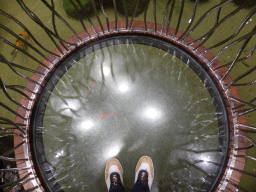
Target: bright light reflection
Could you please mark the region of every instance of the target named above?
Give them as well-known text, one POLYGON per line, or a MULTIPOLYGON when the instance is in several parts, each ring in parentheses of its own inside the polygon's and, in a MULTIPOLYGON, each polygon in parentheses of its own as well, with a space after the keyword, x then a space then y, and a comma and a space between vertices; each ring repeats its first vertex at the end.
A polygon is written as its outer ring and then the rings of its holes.
POLYGON ((204 164, 206 164, 204 165, 208 164, 209 158, 205 157, 202 158, 204 159, 202 159, 204 164))
POLYGON ((62 149, 60 152, 59 150, 55 156, 57 158, 61 156, 63 156, 64 152, 62 149))
POLYGON ((145 117, 150 119, 155 120, 159 118, 160 118, 161 114, 161 110, 160 112, 157 108, 150 107, 148 108, 144 111, 144 115, 145 117))
POLYGON ((94 122, 92 120, 88 119, 83 121, 82 121, 80 125, 81 127, 81 129, 86 130, 90 129, 94 126, 94 122))
POLYGON ((103 69, 103 74, 106 76, 110 75, 111 71, 110 67, 108 66, 104 66, 103 69))
POLYGON ((106 159, 108 159, 116 156, 120 151, 122 147, 122 145, 115 145, 110 147, 109 147, 106 153, 106 159))
POLYGON ((119 85, 118 90, 122 93, 123 93, 127 92, 129 88, 127 84, 125 83, 123 83, 119 85))
POLYGON ((68 105, 69 108, 73 110, 77 110, 81 107, 81 103, 80 103, 79 99, 66 99, 66 101, 68 105))

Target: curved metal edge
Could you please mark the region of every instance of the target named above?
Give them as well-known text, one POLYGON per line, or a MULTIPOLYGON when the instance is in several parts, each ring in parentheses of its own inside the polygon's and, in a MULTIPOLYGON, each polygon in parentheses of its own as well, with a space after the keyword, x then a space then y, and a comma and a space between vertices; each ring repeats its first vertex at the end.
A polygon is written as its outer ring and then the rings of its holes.
MULTIPOLYGON (((48 75, 54 72, 60 62, 68 56, 70 52, 92 43, 95 41, 111 36, 115 36, 119 34, 147 35, 167 41, 176 45, 187 51, 191 54, 206 68, 207 68, 215 82, 217 82, 218 87, 227 107, 228 113, 228 118, 230 121, 230 131, 231 141, 230 145, 229 156, 226 161, 229 168, 223 173, 221 179, 219 180, 220 184, 216 183, 214 190, 225 190, 229 183, 226 180, 232 179, 233 171, 230 167, 235 167, 236 158, 237 152, 235 148, 239 147, 238 139, 235 135, 237 130, 236 124, 241 122, 246 125, 246 117, 242 120, 237 119, 236 115, 232 112, 231 108, 235 106, 234 102, 229 99, 233 95, 240 97, 237 89, 225 90, 226 81, 231 81, 230 77, 226 78, 225 81, 221 81, 221 76, 219 70, 213 71, 221 64, 216 60, 212 66, 207 66, 214 57, 211 53, 208 52, 200 57, 198 56, 206 49, 202 46, 193 52, 194 46, 187 46, 188 42, 193 42, 193 39, 189 37, 183 42, 178 42, 177 39, 183 34, 179 31, 174 38, 175 29, 168 29, 168 34, 160 33, 161 25, 157 23, 157 31, 155 32, 154 23, 147 23, 147 31, 144 31, 144 22, 140 21, 134 21, 132 30, 125 29, 126 21, 119 21, 118 26, 122 27, 115 31, 115 22, 109 23, 110 27, 110 31, 107 31, 107 24, 102 25, 107 33, 96 35, 92 28, 87 29, 91 36, 89 39, 84 30, 78 34, 82 37, 82 43, 77 41, 77 40, 74 36, 67 40, 78 45, 76 48, 70 46, 69 51, 65 51, 64 47, 60 46, 64 53, 62 57, 57 59, 51 55, 48 56, 48 59, 52 60, 53 65, 45 60, 42 62, 49 66, 50 70, 47 70, 44 66, 39 66, 36 71, 44 72, 43 77, 37 74, 33 74, 32 79, 39 81, 43 87, 47 81, 48 75), (234 140, 231 140, 233 136, 234 140)), ((31 150, 29 145, 30 139, 28 134, 24 140, 28 143, 23 145, 23 151, 21 148, 15 151, 15 157, 20 158, 25 156, 29 158, 25 165, 32 168, 28 170, 34 174, 34 179, 31 183, 27 182, 24 186, 25 189, 29 189, 36 186, 40 187, 35 191, 45 191, 40 181, 40 176, 37 176, 30 151, 31 150)), ((43 88, 30 82, 29 81, 27 88, 34 90, 35 94, 28 93, 32 99, 36 99, 43 88)), ((16 123, 25 123, 28 130, 30 129, 30 118, 34 114, 25 112, 28 119, 25 121, 18 117, 15 120, 16 123)), ((35 105, 35 101, 26 102, 26 98, 22 98, 20 103, 32 109, 35 105)), ((15 137, 15 142, 18 143, 21 138, 15 137)), ((57 48, 52 52, 58 54, 59 50, 57 48)), ((16 167, 24 167, 21 163, 16 167)), ((239 168, 243 170, 245 164, 239 168)), ((25 173, 20 171, 19 174, 22 175, 25 173)), ((221 73, 226 70, 223 67, 221 73)), ((166 27, 164 27, 164 31, 167 31, 166 27)), ((22 111, 19 106, 18 111, 22 111)))

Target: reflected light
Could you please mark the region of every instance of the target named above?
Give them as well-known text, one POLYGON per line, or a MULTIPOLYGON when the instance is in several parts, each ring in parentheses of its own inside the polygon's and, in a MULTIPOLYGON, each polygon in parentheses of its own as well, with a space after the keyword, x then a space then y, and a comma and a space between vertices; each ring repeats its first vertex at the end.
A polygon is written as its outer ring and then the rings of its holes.
POLYGON ((204 159, 202 159, 204 164, 206 164, 204 165, 208 164, 209 158, 205 157, 202 158, 204 159))
POLYGON ((60 152, 59 150, 55 156, 57 158, 61 156, 63 156, 64 152, 62 149, 60 152))
POLYGON ((122 145, 115 145, 110 147, 109 147, 106 154, 106 159, 108 159, 116 156, 120 151, 122 147, 122 145))
POLYGON ((110 75, 111 71, 110 67, 108 66, 104 66, 103 69, 103 74, 106 76, 110 75))
MULTIPOLYGON (((69 108, 73 110, 77 110, 81 107, 81 103, 79 99, 66 99, 67 104, 69 108)), ((63 108, 65 108, 64 106, 63 108)))
POLYGON ((129 88, 127 84, 125 83, 123 83, 119 85, 118 90, 122 93, 123 93, 127 92, 129 88))
POLYGON ((161 114, 161 111, 155 108, 151 107, 148 108, 144 111, 144 115, 145 117, 150 119, 155 120, 159 118, 160 118, 161 114))
POLYGON ((93 127, 94 123, 92 120, 86 119, 88 120, 83 120, 85 121, 81 122, 80 127, 81 125, 81 129, 86 130, 91 129, 93 127))

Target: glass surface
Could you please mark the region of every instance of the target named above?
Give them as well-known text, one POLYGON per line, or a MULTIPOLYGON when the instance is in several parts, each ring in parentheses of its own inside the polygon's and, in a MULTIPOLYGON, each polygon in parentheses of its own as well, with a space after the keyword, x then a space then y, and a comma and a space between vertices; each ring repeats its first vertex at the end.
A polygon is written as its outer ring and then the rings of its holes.
POLYGON ((69 68, 59 81, 53 91, 47 104, 43 121, 43 139, 46 158, 56 169, 54 174, 55 178, 64 191, 107 191, 104 178, 105 166, 108 160, 113 157, 117 158, 122 164, 124 171, 124 185, 127 192, 133 188, 135 172, 135 167, 140 157, 146 154, 152 158, 155 170, 155 177, 151 191, 200 191, 200 187, 205 183, 210 174, 211 170, 219 170, 219 165, 215 161, 217 154, 224 155, 218 152, 219 140, 219 129, 216 111, 211 97, 203 82, 193 70, 185 63, 173 55, 165 51, 151 46, 130 43, 109 46, 95 51, 87 55, 69 68))

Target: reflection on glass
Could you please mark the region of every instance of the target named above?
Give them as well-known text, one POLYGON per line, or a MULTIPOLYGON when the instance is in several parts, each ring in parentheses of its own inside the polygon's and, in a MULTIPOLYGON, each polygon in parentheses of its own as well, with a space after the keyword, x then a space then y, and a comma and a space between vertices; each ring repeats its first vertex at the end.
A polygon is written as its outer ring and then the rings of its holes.
POLYGON ((203 155, 202 158, 203 164, 206 165, 209 163, 210 159, 210 157, 208 156, 203 155))
MULTIPOLYGON (((69 108, 73 110, 77 110, 81 107, 81 103, 80 103, 79 99, 67 99, 65 100, 67 103, 69 108)), ((65 108, 64 106, 63 108, 65 108)))
POLYGON ((118 90, 122 93, 124 93, 128 91, 129 89, 129 87, 127 83, 123 83, 118 86, 118 90))
POLYGON ((154 120, 156 120, 160 118, 161 116, 161 111, 158 109, 153 107, 149 107, 145 109, 144 112, 144 116, 149 119, 154 120))
POLYGON ((92 120, 88 119, 87 119, 83 121, 82 121, 80 125, 80 129, 84 130, 88 130, 92 128, 94 126, 94 122, 92 120))
POLYGON ((103 74, 106 76, 110 75, 111 71, 110 67, 105 65, 103 68, 103 74))
POLYGON ((55 157, 57 158, 64 155, 64 150, 60 150, 62 151, 57 151, 55 157))
POLYGON ((122 145, 120 142, 119 144, 115 144, 111 146, 106 150, 106 154, 105 157, 107 160, 111 158, 116 156, 120 151, 122 147, 122 145))

